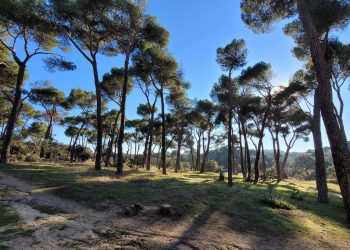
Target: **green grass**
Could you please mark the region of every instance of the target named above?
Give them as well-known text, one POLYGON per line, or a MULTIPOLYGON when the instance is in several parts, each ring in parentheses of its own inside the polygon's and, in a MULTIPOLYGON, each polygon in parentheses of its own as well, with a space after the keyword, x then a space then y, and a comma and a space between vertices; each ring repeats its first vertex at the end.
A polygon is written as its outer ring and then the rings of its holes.
POLYGON ((11 211, 11 208, 7 205, 0 202, 0 227, 6 226, 10 224, 17 223, 19 220, 19 218, 15 212, 11 211))
MULTIPOLYGON (((269 196, 269 189, 267 185, 262 183, 255 185, 243 182, 241 178, 234 177, 234 188, 228 188, 225 183, 217 181, 218 174, 214 173, 199 174, 194 172, 186 172, 174 173, 170 171, 166 177, 156 170, 148 172, 144 170, 126 169, 123 177, 117 177, 114 173, 114 169, 105 169, 99 172, 93 170, 91 166, 82 165, 72 166, 43 164, 35 165, 1 165, 0 170, 30 182, 46 187, 56 187, 53 192, 62 197, 78 201, 94 208, 98 208, 105 202, 117 205, 129 205, 139 202, 145 205, 159 205, 163 203, 170 203, 184 216, 193 216, 200 223, 207 223, 214 214, 219 212, 222 218, 221 225, 240 232, 252 232, 263 235, 279 235, 292 236, 301 232, 306 233, 313 231, 327 230, 331 234, 341 235, 345 237, 350 237, 350 229, 344 224, 345 214, 341 199, 334 197, 330 197, 330 204, 324 205, 317 203, 317 195, 314 190, 302 191, 306 194, 303 200, 290 199, 293 190, 284 186, 275 186, 273 190, 273 196, 286 202, 296 208, 290 211, 275 209, 260 203, 265 196, 269 196)), ((305 188, 309 187, 310 183, 306 183, 305 188)), ((303 186, 302 181, 297 184, 303 186)))

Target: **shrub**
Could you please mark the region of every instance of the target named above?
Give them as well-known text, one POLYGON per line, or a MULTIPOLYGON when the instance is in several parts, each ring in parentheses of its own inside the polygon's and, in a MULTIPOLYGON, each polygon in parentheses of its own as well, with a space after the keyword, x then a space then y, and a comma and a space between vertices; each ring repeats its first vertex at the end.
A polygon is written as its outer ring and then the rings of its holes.
POLYGON ((39 156, 37 155, 27 155, 24 159, 25 162, 39 162, 41 160, 39 156))
POLYGON ((298 190, 295 190, 291 193, 290 198, 292 199, 301 201, 304 200, 305 196, 306 198, 306 194, 301 192, 297 189, 298 190))
POLYGON ((75 156, 76 154, 77 159, 84 162, 92 158, 93 157, 93 153, 89 148, 85 148, 81 146, 77 146, 79 147, 76 147, 75 152, 75 156))
POLYGON ((221 168, 218 163, 217 161, 213 160, 208 160, 207 165, 206 164, 207 169, 206 170, 210 172, 219 172, 221 168))

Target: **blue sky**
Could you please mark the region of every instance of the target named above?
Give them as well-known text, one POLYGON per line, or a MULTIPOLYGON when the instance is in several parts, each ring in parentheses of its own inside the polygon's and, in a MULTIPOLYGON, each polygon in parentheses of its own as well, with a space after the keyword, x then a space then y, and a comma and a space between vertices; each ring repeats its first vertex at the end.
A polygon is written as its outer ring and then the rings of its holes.
MULTIPOLYGON (((248 51, 248 65, 253 65, 260 61, 271 63, 276 76, 272 81, 276 85, 285 85, 294 72, 303 65, 293 57, 290 52, 293 47, 293 41, 282 33, 283 24, 277 24, 273 32, 257 35, 247 28, 241 20, 241 15, 238 0, 149 0, 147 12, 157 17, 159 22, 167 28, 171 35, 169 46, 171 53, 175 56, 184 72, 186 80, 192 83, 192 87, 189 91, 189 98, 209 99, 209 94, 213 85, 223 72, 216 62, 216 49, 226 45, 235 38, 242 38, 246 40, 248 51)), ((91 67, 74 48, 71 53, 66 55, 67 59, 74 61, 78 67, 75 72, 63 72, 49 73, 45 71, 39 58, 33 60, 28 67, 30 75, 27 86, 36 81, 50 80, 54 86, 68 94, 70 89, 79 87, 88 90, 94 89, 91 67)), ((136 108, 140 102, 144 102, 144 97, 136 88, 127 99, 127 117, 131 119, 136 118, 136 108)), ((114 58, 99 56, 99 65, 100 77, 113 67, 122 65, 123 55, 114 58)), ((304 151, 313 147, 311 141, 307 143, 300 141, 294 146, 294 151, 304 151)), ((55 130, 56 140, 67 141, 63 133, 64 129, 56 126, 55 130)), ((344 122, 349 136, 349 126, 350 120, 349 107, 345 107, 344 122)), ((345 85, 344 94, 345 106, 349 106, 350 92, 345 85)), ((350 33, 348 28, 342 35, 343 41, 350 42, 350 33)), ((265 149, 273 148, 270 139, 265 138, 265 149)), ((329 144, 324 136, 324 145, 329 144)))

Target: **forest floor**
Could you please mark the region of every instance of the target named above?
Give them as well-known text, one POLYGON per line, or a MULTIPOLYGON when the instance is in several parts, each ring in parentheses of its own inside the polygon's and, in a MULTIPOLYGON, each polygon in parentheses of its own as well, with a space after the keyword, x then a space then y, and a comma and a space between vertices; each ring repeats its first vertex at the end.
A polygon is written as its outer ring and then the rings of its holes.
MULTIPOLYGON (((92 170, 92 165, 56 164, 42 163, 38 164, 0 165, 0 249, 349 249, 350 241, 350 228, 345 223, 345 214, 341 199, 335 195, 330 196, 330 203, 326 205, 317 204, 317 195, 311 182, 288 180, 272 187, 263 183, 256 185, 245 183, 239 177, 235 177, 234 188, 229 188, 223 183, 217 181, 217 173, 200 174, 192 172, 169 173, 166 177, 154 169, 151 173, 141 169, 127 169, 122 177, 115 176, 114 169, 105 169, 99 172, 92 170), (274 209, 261 202, 271 195, 272 197, 289 205, 292 210, 274 209), (144 204, 144 208, 137 216, 125 215, 125 207, 136 203, 144 204), (163 204, 170 204, 173 208, 173 214, 169 217, 160 216, 158 207, 163 204), (304 200, 291 199, 291 195, 295 190, 295 186, 299 187, 304 200)), ((330 190, 335 194, 340 193, 335 184, 330 183, 330 190)))

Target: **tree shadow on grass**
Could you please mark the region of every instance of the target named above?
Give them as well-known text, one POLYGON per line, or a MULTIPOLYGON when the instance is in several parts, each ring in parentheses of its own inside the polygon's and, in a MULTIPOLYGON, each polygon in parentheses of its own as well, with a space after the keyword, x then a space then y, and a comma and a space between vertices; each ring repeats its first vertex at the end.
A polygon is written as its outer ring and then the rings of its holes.
MULTIPOLYGON (((93 178, 97 176, 114 176, 114 169, 105 169, 97 174, 95 170, 87 170, 83 171, 72 168, 59 168, 49 167, 41 169, 34 166, 11 166, 5 171, 30 182, 46 186, 60 186, 54 192, 60 196, 81 202, 93 208, 97 208, 102 202, 123 206, 138 203, 151 206, 157 206, 164 203, 168 203, 174 206, 185 216, 199 216, 204 212, 217 211, 228 217, 227 227, 234 231, 248 234, 253 232, 257 235, 263 237, 267 235, 293 237, 302 226, 296 222, 293 213, 275 211, 260 204, 260 200, 269 193, 266 185, 255 185, 235 180, 233 188, 228 188, 224 182, 192 182, 188 179, 157 175, 152 172, 143 172, 139 173, 128 170, 122 178, 105 181, 93 178)), ((310 196, 304 201, 289 200, 290 191, 286 189, 278 192, 286 199, 302 210, 309 212, 321 217, 326 218, 335 223, 343 225, 344 212, 341 202, 337 201, 323 207, 316 202, 316 197, 310 196)), ((185 176, 191 178, 206 178, 201 175, 190 174, 185 176)))

